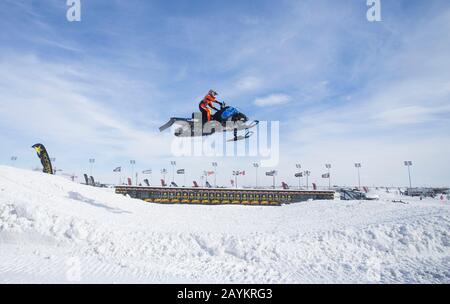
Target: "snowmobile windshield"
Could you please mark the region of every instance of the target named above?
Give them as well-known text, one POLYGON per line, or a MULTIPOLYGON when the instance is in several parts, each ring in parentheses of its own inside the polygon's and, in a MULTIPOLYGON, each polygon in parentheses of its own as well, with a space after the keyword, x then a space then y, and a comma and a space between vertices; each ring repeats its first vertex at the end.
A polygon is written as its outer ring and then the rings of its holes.
POLYGON ((238 109, 233 107, 228 107, 230 108, 225 109, 222 114, 221 117, 223 120, 227 120, 228 119, 234 115, 240 113, 238 109))

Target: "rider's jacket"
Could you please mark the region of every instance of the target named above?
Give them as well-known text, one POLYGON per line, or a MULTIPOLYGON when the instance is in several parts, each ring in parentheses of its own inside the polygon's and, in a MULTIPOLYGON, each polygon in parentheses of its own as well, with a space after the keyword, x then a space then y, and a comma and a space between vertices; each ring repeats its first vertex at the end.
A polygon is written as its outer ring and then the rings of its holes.
POLYGON ((212 106, 214 101, 216 101, 216 98, 208 94, 208 96, 207 94, 201 102, 200 101, 200 106, 204 108, 206 108, 208 106, 212 106))

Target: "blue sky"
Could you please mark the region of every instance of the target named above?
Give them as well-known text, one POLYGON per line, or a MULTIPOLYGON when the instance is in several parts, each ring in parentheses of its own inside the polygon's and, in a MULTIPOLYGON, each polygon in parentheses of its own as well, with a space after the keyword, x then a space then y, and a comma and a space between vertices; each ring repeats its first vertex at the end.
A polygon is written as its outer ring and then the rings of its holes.
MULTIPOLYGON (((335 183, 355 185, 354 162, 363 162, 363 184, 405 185, 408 177, 401 161, 408 159, 414 160, 414 181, 421 185, 450 185, 450 55, 450 4, 446 1, 404 1, 382 0, 382 22, 371 23, 366 20, 366 0, 322 1, 196 1, 82 0, 82 22, 66 22, 66 0, 2 0, 0 4, 0 138, 3 147, 0 153, 0 163, 9 164, 11 155, 18 155, 17 166, 28 168, 39 164, 29 146, 42 141, 57 160, 56 166, 78 174, 89 169, 88 158, 96 158, 95 174, 105 181, 116 181, 110 171, 118 165, 128 170, 128 161, 136 158, 139 170, 169 168, 171 134, 159 134, 157 128, 171 116, 186 116, 196 109, 199 100, 211 87, 219 91, 221 99, 239 107, 253 119, 280 121, 280 178, 293 183, 294 164, 298 162, 313 172, 313 180, 320 184, 328 184, 319 178, 328 162, 333 164, 335 183)), ((225 184, 234 168, 250 171, 244 183, 252 183, 251 158, 227 158, 219 159, 187 158, 176 160, 191 173, 188 179, 195 179, 217 159, 222 168, 219 180, 225 184)))

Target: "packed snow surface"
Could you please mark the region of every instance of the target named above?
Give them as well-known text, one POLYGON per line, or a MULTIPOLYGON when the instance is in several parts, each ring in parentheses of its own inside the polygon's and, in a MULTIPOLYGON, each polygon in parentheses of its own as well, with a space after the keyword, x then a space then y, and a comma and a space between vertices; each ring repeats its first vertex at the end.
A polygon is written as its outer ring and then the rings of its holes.
POLYGON ((239 206, 156 205, 115 194, 112 189, 99 189, 71 182, 61 177, 0 166, 0 283, 112 283, 116 282, 159 283, 414 283, 419 282, 450 283, 450 203, 444 200, 407 198, 379 191, 380 201, 314 201, 277 207, 239 206), (401 199, 404 203, 392 202, 401 199))

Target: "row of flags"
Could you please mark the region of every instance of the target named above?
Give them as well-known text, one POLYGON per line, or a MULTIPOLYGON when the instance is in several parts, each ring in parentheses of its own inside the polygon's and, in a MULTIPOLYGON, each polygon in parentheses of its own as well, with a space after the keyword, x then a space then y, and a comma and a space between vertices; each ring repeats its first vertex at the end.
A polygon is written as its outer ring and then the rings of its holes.
MULTIPOLYGON (((295 176, 297 178, 303 177, 304 176, 303 172, 299 172, 301 173, 296 173, 295 176)), ((324 173, 326 174, 322 174, 322 178, 330 178, 330 173, 324 173)))
MULTIPOLYGON (((177 172, 177 174, 181 175, 185 174, 185 169, 178 169, 177 172)), ((148 170, 146 170, 142 171, 142 174, 152 174, 152 170, 150 169, 148 170)), ((114 169, 113 172, 122 172, 122 167, 118 167, 114 169)), ((166 174, 167 172, 168 171, 164 169, 160 172, 163 174, 166 174)), ((214 172, 213 173, 214 175, 214 172)))
MULTIPOLYGON (((243 171, 233 171, 233 176, 245 176, 247 172, 243 171)), ((266 176, 276 176, 278 172, 276 170, 265 172, 266 176)), ((213 171, 204 171, 204 175, 206 176, 210 176, 215 174, 215 172, 213 171)), ((176 173, 179 175, 184 175, 185 173, 185 169, 178 169, 176 173)), ((150 169, 151 170, 146 170, 142 171, 142 174, 152 174, 152 170, 150 169)), ((302 172, 294 174, 296 175, 294 176, 298 178, 304 176, 303 172, 302 172)), ((324 173, 326 174, 322 174, 322 178, 330 178, 330 173, 324 173)), ((122 167, 118 167, 113 170, 113 172, 120 172, 122 171, 122 167)), ((162 171, 163 174, 167 173, 167 169, 162 171)))
POLYGON ((242 175, 240 176, 245 176, 246 174, 246 172, 244 171, 233 171, 233 176, 238 176, 242 175))

